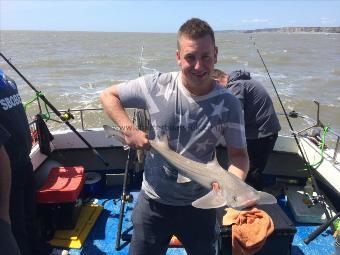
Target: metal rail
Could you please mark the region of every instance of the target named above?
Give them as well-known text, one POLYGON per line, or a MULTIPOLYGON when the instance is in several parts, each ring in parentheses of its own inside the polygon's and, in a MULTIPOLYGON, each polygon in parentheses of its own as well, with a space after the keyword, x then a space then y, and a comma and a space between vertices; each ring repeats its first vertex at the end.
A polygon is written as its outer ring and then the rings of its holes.
MULTIPOLYGON (((301 118, 310 120, 314 122, 314 124, 310 126, 294 133, 298 135, 308 130, 316 127, 325 128, 325 126, 321 120, 320 119, 320 103, 314 99, 314 103, 317 105, 317 109, 316 120, 306 115, 302 115, 298 112, 292 111, 288 113, 288 116, 292 118, 301 118)), ((338 163, 337 160, 338 153, 340 142, 340 134, 332 128, 328 126, 328 133, 333 135, 337 138, 336 139, 333 156, 332 157, 332 161, 334 164, 338 163)), ((275 114, 280 115, 284 115, 284 113, 280 113, 278 112, 275 114)))
MULTIPOLYGON (((58 110, 62 113, 70 112, 73 113, 79 113, 80 117, 80 120, 81 130, 86 130, 85 127, 85 122, 84 117, 86 114, 86 112, 95 111, 102 112, 104 108, 85 108, 83 109, 78 109, 58 110)), ((334 135, 336 138, 335 144, 334 151, 332 158, 333 163, 337 163, 337 160, 338 152, 340 152, 340 135, 337 131, 330 127, 329 126, 328 133, 334 135)), ((303 130, 296 132, 299 134, 304 131, 309 130, 307 129, 318 126, 316 124, 320 124, 321 123, 323 125, 321 121, 320 120, 316 121, 312 118, 308 116, 300 114, 301 113, 295 112, 294 111, 294 116, 289 116, 292 118, 306 118, 313 121, 315 124, 310 127, 307 128, 303 130)), ((35 122, 36 121, 32 121, 31 123, 30 121, 30 126, 34 124, 35 122)), ((283 115, 283 113, 276 112, 278 113, 275 114, 279 115, 283 115)), ((55 114, 51 111, 47 112, 50 114, 55 114)))

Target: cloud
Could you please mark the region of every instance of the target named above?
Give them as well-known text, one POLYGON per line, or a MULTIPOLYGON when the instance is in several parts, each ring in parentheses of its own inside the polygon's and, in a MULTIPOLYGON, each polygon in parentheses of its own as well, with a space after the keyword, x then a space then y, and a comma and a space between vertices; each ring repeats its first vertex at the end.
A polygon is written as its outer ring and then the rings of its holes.
POLYGON ((256 19, 252 19, 250 20, 246 19, 242 20, 242 23, 267 23, 270 21, 267 19, 260 19, 254 18, 256 19))
POLYGON ((334 25, 336 23, 336 19, 332 18, 320 18, 321 24, 324 25, 334 25))

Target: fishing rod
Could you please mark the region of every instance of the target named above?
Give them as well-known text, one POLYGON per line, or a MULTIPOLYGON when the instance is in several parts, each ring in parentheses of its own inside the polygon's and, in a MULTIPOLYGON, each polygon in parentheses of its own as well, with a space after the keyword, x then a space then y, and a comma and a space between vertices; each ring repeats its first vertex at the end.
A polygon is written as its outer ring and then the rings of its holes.
POLYGON ((339 212, 336 214, 330 219, 326 222, 320 226, 314 231, 305 239, 304 238, 304 243, 308 245, 311 241, 312 241, 324 231, 339 217, 340 217, 340 212, 339 212))
MULTIPOLYGON (((320 201, 326 216, 327 220, 328 220, 332 219, 327 209, 324 197, 321 193, 310 165, 307 161, 306 157, 302 149, 293 127, 290 121, 287 113, 280 96, 272 79, 268 69, 260 52, 256 45, 255 40, 253 40, 252 35, 250 38, 260 58, 269 78, 273 87, 280 104, 283 111, 286 119, 291 130, 295 141, 298 147, 299 151, 306 166, 313 183, 313 185, 320 201)), ((334 230, 332 224, 331 226, 332 230, 334 230)))
POLYGON ((0 52, 0 55, 15 72, 23 79, 26 83, 41 99, 47 106, 49 106, 52 111, 73 131, 92 151, 102 162, 105 166, 109 166, 109 164, 99 153, 95 148, 91 146, 87 140, 76 130, 60 112, 60 111, 55 108, 46 98, 46 97, 31 84, 19 70, 0 52))
POLYGON ((128 176, 129 171, 131 162, 134 157, 135 159, 135 150, 130 147, 129 149, 127 158, 125 166, 124 176, 122 193, 121 198, 121 204, 119 216, 116 238, 115 249, 118 251, 121 247, 120 243, 122 235, 122 225, 124 216, 125 206, 126 203, 130 203, 133 201, 133 197, 131 194, 127 194, 128 176))
POLYGON ((139 60, 139 65, 138 74, 139 78, 142 74, 141 72, 143 65, 142 65, 143 63, 143 57, 144 47, 142 44, 141 52, 139 60))
MULTIPOLYGON (((121 247, 120 243, 121 239, 128 242, 131 241, 131 236, 127 235, 122 238, 122 225, 124 217, 125 204, 127 203, 131 203, 133 201, 133 197, 131 194, 127 194, 128 177, 130 166, 132 159, 136 159, 136 150, 130 147, 129 146, 128 153, 128 154, 125 166, 123 185, 121 199, 121 204, 118 223, 117 231, 116 236, 116 240, 115 249, 118 251, 121 247)), ((143 60, 142 61, 143 56, 144 46, 142 46, 139 61, 138 75, 139 77, 143 74, 141 73, 143 60)), ((135 123, 137 117, 138 120, 138 110, 137 111, 135 108, 132 122, 135 123)))

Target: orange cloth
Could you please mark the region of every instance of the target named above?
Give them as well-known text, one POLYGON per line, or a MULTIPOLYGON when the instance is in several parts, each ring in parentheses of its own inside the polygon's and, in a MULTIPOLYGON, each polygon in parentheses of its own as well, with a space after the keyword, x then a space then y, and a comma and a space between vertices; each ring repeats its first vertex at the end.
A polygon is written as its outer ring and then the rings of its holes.
POLYGON ((250 255, 254 254, 260 250, 263 246, 267 238, 274 230, 274 225, 272 220, 270 216, 265 212, 256 208, 252 208, 251 210, 243 211, 238 211, 231 208, 226 209, 227 213, 223 218, 223 225, 227 226, 232 224, 232 255, 250 255))
POLYGON ((183 246, 179 239, 174 235, 173 235, 170 241, 168 246, 173 248, 175 247, 179 248, 177 247, 183 247, 183 246))

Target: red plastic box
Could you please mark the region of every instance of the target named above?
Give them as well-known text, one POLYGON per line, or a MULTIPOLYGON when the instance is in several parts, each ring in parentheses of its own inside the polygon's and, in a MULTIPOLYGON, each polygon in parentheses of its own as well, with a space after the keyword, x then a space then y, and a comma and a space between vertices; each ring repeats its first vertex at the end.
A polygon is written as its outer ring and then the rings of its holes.
POLYGON ((37 192, 37 202, 43 204, 56 204, 73 202, 77 200, 82 189, 85 181, 84 168, 83 166, 74 166, 70 167, 56 167, 51 170, 44 184, 37 192))

